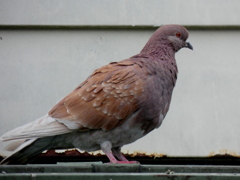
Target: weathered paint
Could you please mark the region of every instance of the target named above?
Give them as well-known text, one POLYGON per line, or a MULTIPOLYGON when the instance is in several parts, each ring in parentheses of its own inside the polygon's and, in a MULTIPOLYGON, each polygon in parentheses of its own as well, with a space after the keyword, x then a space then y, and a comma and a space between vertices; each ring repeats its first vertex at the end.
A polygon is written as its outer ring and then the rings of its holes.
POLYGON ((230 151, 226 149, 223 149, 215 152, 211 152, 209 155, 209 157, 236 157, 240 158, 240 154, 237 153, 233 151, 230 151))
MULTIPOLYGON (((79 149, 70 149, 66 150, 64 149, 62 150, 52 150, 46 151, 41 155, 44 156, 49 156, 62 155, 71 156, 75 155, 84 156, 94 156, 96 157, 106 155, 101 151, 88 152, 77 150, 79 149)), ((146 157, 155 158, 160 157, 164 157, 168 156, 164 154, 151 153, 143 152, 139 152, 135 151, 130 153, 127 152, 123 152, 124 155, 131 157, 137 157, 135 156, 142 157, 146 157)))
MULTIPOLYGON (((88 152, 82 151, 81 151, 77 149, 66 149, 68 150, 62 149, 64 150, 49 150, 42 153, 41 156, 56 156, 60 155, 65 156, 85 156, 83 157, 92 156, 97 157, 106 155, 101 151, 88 152)), ((139 152, 135 151, 130 153, 126 152, 122 154, 124 154, 124 156, 131 157, 144 157, 153 158, 168 157, 170 157, 165 154, 161 154, 144 152, 139 152)), ((239 156, 236 152, 230 151, 226 150, 228 149, 223 149, 216 152, 211 152, 207 157, 211 158, 212 157, 233 157, 240 158, 240 154, 239 156)))

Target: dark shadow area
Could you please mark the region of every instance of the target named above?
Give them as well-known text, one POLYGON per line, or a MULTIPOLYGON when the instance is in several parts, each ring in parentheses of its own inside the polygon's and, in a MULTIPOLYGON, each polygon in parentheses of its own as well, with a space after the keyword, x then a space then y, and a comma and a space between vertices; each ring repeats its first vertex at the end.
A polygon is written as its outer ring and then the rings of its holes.
MULTIPOLYGON (((240 164, 240 159, 239 157, 235 157, 231 155, 226 154, 224 155, 217 155, 209 157, 169 157, 165 155, 161 157, 152 157, 142 154, 138 154, 134 155, 124 154, 125 157, 129 160, 137 161, 144 165, 199 165, 218 165, 239 166, 240 164)), ((108 158, 105 155, 101 154, 92 155, 86 152, 82 153, 76 150, 65 151, 64 153, 57 153, 53 150, 50 150, 38 156, 31 164, 56 164, 59 162, 97 162, 101 161, 101 162, 105 163, 109 162, 108 158)), ((4 158, 0 157, 0 161, 4 158)))

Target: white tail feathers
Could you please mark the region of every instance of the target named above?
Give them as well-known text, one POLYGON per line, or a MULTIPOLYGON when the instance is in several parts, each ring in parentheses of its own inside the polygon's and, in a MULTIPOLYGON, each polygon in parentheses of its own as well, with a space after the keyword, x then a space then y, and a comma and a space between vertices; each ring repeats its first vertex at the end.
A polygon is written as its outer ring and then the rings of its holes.
MULTIPOLYGON (((47 115, 44 116, 32 122, 12 130, 6 133, 2 136, 0 140, 4 141, 8 141, 18 139, 23 139, 23 140, 35 138, 39 138, 48 136, 52 136, 67 133, 72 131, 67 126, 62 123, 59 122, 53 118, 47 115)), ((14 147, 10 148, 9 146, 10 149, 14 149, 14 147)))
POLYGON ((20 140, 12 140, 10 144, 7 144, 4 148, 4 150, 9 151, 14 151, 22 144, 26 141, 26 139, 22 139, 20 140))

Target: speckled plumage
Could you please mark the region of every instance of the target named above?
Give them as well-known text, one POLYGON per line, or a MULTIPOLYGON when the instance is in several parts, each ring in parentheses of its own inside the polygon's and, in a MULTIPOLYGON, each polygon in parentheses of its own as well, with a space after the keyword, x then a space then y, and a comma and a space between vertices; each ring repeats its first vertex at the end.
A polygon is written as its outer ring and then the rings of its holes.
POLYGON ((2 136, 2 141, 10 141, 15 139, 19 139, 19 143, 13 143, 7 148, 13 151, 12 155, 3 160, 1 164, 25 164, 29 162, 37 155, 43 151, 48 149, 59 148, 77 148, 88 151, 102 150, 108 157, 111 163, 137 163, 135 162, 129 162, 120 152, 122 146, 133 142, 142 137, 154 129, 160 126, 168 111, 171 100, 172 92, 176 82, 178 70, 175 58, 175 53, 180 49, 184 47, 192 49, 191 45, 187 43, 188 33, 184 27, 177 25, 166 25, 159 28, 152 36, 139 54, 118 62, 113 62, 96 70, 81 84, 67 96, 61 100, 51 109, 47 115, 28 124, 10 131, 2 136))

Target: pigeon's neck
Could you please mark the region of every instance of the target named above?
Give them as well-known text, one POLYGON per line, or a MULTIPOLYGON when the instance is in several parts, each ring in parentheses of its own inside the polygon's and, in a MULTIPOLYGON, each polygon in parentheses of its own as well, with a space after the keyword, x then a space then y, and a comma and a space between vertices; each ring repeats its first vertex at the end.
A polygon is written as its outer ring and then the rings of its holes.
POLYGON ((172 45, 165 41, 164 43, 164 41, 161 43, 157 42, 153 43, 154 42, 148 42, 144 47, 140 53, 139 55, 142 55, 150 57, 158 58, 167 57, 171 59, 174 59, 175 57, 175 53, 176 53, 172 46, 172 45))

